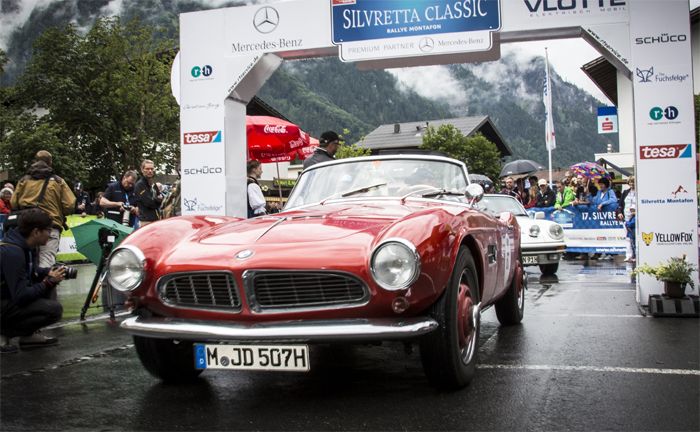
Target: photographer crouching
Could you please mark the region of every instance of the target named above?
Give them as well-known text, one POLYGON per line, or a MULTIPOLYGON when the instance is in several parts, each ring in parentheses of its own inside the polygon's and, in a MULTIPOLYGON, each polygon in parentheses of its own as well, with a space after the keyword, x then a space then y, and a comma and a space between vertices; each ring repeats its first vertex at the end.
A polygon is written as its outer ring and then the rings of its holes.
POLYGON ((8 231, 0 245, 0 295, 1 307, 0 318, 1 322, 0 333, 2 337, 0 352, 5 353, 17 352, 18 348, 10 343, 11 339, 19 336, 19 345, 23 348, 47 346, 57 343, 57 338, 44 336, 37 330, 61 320, 63 309, 59 301, 49 299, 59 283, 67 277, 65 272, 75 273, 75 269, 58 266, 50 268, 42 268, 38 266, 38 248, 48 242, 52 227, 52 219, 48 214, 37 208, 25 210, 19 215, 17 227, 8 231))

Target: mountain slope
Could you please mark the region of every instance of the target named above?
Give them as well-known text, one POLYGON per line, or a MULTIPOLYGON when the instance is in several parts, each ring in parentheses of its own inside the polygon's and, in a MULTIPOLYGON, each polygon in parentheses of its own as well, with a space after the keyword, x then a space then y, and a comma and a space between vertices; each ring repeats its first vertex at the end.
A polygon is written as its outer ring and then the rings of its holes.
MULTIPOLYGON (((547 163, 547 155, 544 145, 544 109, 541 96, 545 62, 541 57, 522 62, 508 55, 499 61, 479 64, 442 66, 432 69, 433 74, 415 84, 402 81, 401 74, 379 70, 359 71, 351 64, 345 64, 334 58, 285 62, 258 94, 286 116, 316 136, 326 129, 348 129, 347 139, 352 142, 359 139, 381 124, 476 115, 489 115, 517 158, 535 159, 541 163, 547 163), (431 94, 430 87, 439 85, 447 86, 447 92, 431 94)), ((6 44, 10 63, 5 74, 0 77, 0 85, 11 85, 29 60, 33 41, 47 27, 72 23, 82 28, 88 29, 97 17, 118 13, 124 20, 136 18, 151 25, 163 27, 166 35, 177 38, 179 13, 208 8, 206 0, 62 0, 34 9, 22 25, 17 25, 6 44)), ((596 117, 592 108, 599 104, 594 98, 575 86, 564 81, 552 70, 554 118, 558 148, 552 153, 553 165, 563 166, 593 157, 593 153, 604 151, 607 140, 597 134, 596 117)), ((19 0, 2 0, 3 13, 11 14, 19 10, 19 0)), ((243 1, 217 2, 221 6, 243 5, 243 1)))

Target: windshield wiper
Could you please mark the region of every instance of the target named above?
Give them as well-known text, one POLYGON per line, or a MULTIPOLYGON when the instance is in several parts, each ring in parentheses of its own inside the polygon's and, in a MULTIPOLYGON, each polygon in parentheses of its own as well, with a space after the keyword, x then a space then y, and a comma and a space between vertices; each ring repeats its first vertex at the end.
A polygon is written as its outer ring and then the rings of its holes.
POLYGON ((319 203, 322 205, 327 201, 336 197, 341 197, 345 198, 359 193, 365 193, 382 186, 388 185, 384 181, 383 183, 379 183, 354 189, 348 191, 335 193, 324 199, 319 203))
POLYGON ((440 189, 441 190, 429 192, 422 195, 421 196, 425 198, 434 197, 443 195, 458 196, 464 196, 464 193, 461 193, 457 191, 452 190, 440 189))
POLYGON ((419 190, 412 191, 404 195, 400 198, 401 202, 404 203, 407 198, 413 195, 417 194, 421 194, 422 198, 426 193, 439 191, 443 190, 436 187, 428 187, 430 188, 417 189, 419 190))

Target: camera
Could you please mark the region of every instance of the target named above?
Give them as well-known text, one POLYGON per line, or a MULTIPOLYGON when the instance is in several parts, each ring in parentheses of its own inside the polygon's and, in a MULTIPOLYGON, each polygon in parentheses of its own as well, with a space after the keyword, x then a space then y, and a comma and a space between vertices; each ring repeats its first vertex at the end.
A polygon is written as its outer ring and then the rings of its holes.
POLYGON ((123 204, 124 214, 123 212, 122 220, 122 224, 128 226, 129 226, 130 217, 133 206, 132 206, 128 204, 123 204))
POLYGON ((51 268, 54 269, 58 269, 63 268, 64 270, 65 268, 64 279, 76 279, 78 270, 74 267, 67 266, 63 264, 56 264, 51 268))

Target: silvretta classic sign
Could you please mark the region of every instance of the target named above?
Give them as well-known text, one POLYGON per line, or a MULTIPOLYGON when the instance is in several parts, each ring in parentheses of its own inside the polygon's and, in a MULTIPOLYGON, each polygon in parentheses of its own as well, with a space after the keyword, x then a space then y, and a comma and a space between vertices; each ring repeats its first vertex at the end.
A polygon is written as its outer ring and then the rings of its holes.
POLYGON ((332 10, 333 43, 337 44, 350 42, 410 36, 433 35, 437 34, 478 31, 497 31, 501 25, 499 0, 465 0, 457 1, 435 0, 331 0, 332 10))

